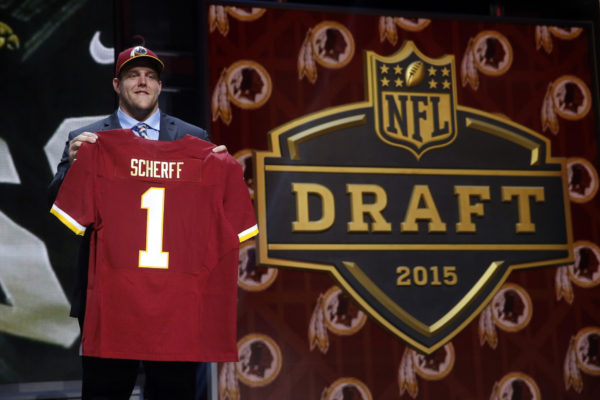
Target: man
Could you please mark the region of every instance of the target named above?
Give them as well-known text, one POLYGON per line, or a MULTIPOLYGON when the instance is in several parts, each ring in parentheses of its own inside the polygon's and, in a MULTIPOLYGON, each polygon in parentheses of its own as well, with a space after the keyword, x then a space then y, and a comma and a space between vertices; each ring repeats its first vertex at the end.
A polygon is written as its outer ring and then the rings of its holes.
MULTIPOLYGON (((70 132, 63 154, 55 175, 49 187, 49 201, 53 203, 69 168, 77 156, 78 151, 83 143, 95 143, 98 137, 94 132, 118 129, 132 129, 139 136, 154 140, 172 141, 180 139, 188 134, 208 141, 208 135, 203 129, 161 112, 158 105, 158 99, 163 85, 159 76, 165 66, 154 52, 142 46, 138 46, 124 50, 118 55, 113 87, 119 99, 119 107, 112 115, 100 121, 70 132)), ((108 359, 83 356, 82 360, 83 370, 83 383, 82 394, 84 399, 128 399, 135 384, 139 364, 138 360, 108 359)), ((193 399, 198 388, 199 373, 205 366, 199 363, 187 362, 158 362, 144 362, 147 394, 156 399, 169 398, 193 399)), ((79 254, 77 271, 78 275, 72 301, 71 316, 77 317, 81 327, 83 325, 86 302, 86 291, 88 276, 88 264, 91 229, 86 231, 79 254)), ((224 146, 217 146, 212 152, 218 152, 226 150, 224 146)))

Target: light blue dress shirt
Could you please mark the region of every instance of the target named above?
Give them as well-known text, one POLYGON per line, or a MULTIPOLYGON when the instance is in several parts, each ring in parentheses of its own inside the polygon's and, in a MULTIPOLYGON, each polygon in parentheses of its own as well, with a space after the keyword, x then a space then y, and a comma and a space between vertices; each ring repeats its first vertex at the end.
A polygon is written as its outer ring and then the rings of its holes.
POLYGON ((141 122, 145 123, 148 127, 146 132, 147 136, 147 139, 158 140, 160 128, 160 110, 157 109, 151 116, 144 121, 139 121, 124 113, 119 106, 117 113, 118 119, 120 124, 123 129, 131 129, 136 125, 141 122))

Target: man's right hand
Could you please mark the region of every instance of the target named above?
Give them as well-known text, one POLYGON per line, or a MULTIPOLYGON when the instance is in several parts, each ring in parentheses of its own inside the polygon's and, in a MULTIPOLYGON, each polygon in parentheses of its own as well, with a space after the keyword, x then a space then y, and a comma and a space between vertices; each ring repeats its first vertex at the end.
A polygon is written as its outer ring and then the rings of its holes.
POLYGON ((91 143, 95 143, 97 139, 97 135, 91 132, 84 132, 72 139, 69 144, 69 162, 72 163, 76 158, 77 153, 83 142, 91 143))

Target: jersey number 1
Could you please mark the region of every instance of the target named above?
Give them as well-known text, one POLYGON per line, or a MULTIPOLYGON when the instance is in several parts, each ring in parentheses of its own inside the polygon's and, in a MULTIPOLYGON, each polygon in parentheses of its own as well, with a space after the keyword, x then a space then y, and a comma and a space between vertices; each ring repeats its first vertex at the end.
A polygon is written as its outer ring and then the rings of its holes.
POLYGON ((147 213, 146 246, 145 250, 139 250, 139 268, 168 268, 168 263, 169 253, 162 251, 163 238, 164 206, 165 188, 151 187, 141 195, 141 208, 146 209, 147 213))

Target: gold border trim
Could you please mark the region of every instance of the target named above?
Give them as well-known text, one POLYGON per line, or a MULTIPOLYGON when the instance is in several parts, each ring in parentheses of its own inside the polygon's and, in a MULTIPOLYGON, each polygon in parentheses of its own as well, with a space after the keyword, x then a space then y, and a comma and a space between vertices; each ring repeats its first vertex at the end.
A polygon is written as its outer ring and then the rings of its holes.
POLYGON ((293 160, 300 160, 300 155, 298 149, 298 145, 305 142, 326 134, 342 129, 365 124, 366 120, 366 114, 360 114, 358 115, 344 118, 328 122, 308 129, 299 133, 290 136, 287 140, 290 157, 293 160))
POLYGON ((430 325, 427 325, 419 321, 397 304, 382 291, 362 270, 355 262, 343 261, 343 264, 356 280, 360 282, 366 290, 395 316, 404 322, 413 329, 425 336, 430 337, 446 327, 478 296, 497 272, 504 261, 496 261, 491 263, 476 283, 450 311, 437 321, 430 325))

